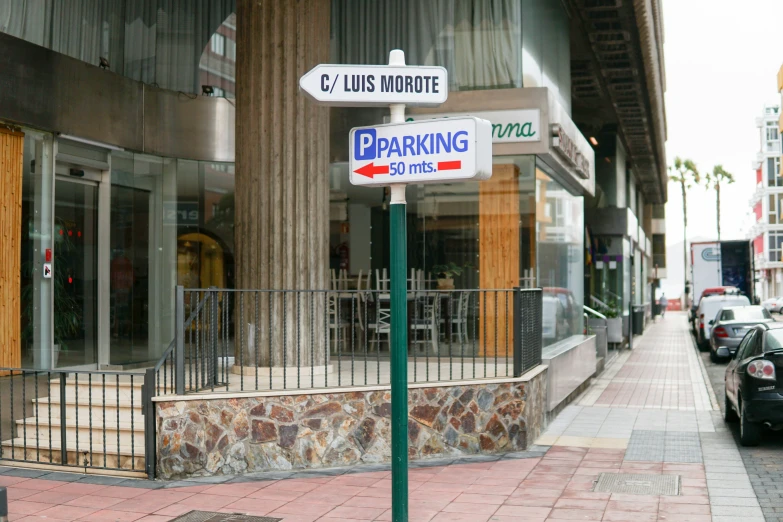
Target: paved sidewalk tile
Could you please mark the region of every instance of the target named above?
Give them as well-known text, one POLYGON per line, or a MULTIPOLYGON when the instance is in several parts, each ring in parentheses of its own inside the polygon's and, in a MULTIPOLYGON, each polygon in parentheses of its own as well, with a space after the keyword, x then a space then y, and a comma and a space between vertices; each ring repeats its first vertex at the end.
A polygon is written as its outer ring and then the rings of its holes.
MULTIPOLYGON (((569 520, 632 522, 762 521, 765 514, 783 510, 783 482, 775 483, 775 473, 783 473, 783 467, 756 469, 750 474, 730 431, 725 428, 705 382, 700 359, 691 345, 684 314, 668 314, 664 320, 651 325, 630 351, 621 352, 576 401, 566 407, 528 451, 488 458, 415 463, 409 473, 410 521, 430 522, 553 522, 569 520), (601 473, 643 475, 629 480, 632 486, 645 487, 651 476, 673 475, 679 478, 679 495, 630 494, 592 491, 601 473), (759 504, 753 487, 767 486, 771 493, 759 504)), ((0 469, 0 485, 8 487, 12 520, 134 521, 165 522, 196 508, 279 518, 286 522, 391 520, 391 483, 388 466, 380 465, 367 471, 342 469, 320 474, 287 472, 174 483, 109 480, 43 472, 12 473, 12 468, 0 469)))

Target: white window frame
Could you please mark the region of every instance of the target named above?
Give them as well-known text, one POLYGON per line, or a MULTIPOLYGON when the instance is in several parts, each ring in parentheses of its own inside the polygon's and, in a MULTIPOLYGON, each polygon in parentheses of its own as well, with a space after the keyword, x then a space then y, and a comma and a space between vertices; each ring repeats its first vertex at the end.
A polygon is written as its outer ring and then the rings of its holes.
POLYGON ((221 56, 225 55, 226 44, 226 40, 225 36, 219 33, 213 33, 211 40, 211 50, 213 53, 221 56))

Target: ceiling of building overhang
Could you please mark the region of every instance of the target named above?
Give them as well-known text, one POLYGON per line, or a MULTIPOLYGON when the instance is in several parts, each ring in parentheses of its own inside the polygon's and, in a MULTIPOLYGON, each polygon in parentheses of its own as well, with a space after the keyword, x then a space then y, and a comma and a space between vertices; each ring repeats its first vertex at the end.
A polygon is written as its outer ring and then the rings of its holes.
POLYGON ((666 199, 666 171, 664 145, 665 133, 660 128, 665 122, 655 123, 650 95, 663 97, 659 89, 648 89, 647 71, 660 65, 646 63, 639 35, 636 12, 631 0, 564 0, 571 13, 571 55, 572 117, 585 135, 598 135, 601 130, 616 129, 628 153, 632 169, 647 201, 651 203, 663 203, 666 199))

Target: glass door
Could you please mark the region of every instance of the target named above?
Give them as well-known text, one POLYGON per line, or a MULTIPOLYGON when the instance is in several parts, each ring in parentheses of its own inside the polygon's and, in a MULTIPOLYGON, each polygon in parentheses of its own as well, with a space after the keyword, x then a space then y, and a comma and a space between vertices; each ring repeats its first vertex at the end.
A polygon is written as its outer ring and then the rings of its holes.
POLYGON ((93 182, 58 177, 55 181, 53 287, 54 292, 53 329, 54 340, 53 367, 71 367, 97 364, 98 284, 97 270, 98 234, 98 184, 93 182))

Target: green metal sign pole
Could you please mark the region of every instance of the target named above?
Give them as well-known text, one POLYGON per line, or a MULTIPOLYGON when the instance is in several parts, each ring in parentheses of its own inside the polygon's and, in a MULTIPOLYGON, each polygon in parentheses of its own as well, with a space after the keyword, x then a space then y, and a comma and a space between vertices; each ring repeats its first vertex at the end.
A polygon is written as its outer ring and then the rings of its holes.
MULTIPOLYGON (((390 368, 391 376, 391 421, 392 443, 391 451, 392 493, 392 522, 408 522, 408 409, 407 364, 408 327, 407 320, 407 246, 405 184, 391 185, 390 218, 390 275, 391 297, 390 368)), ((391 123, 404 123, 404 105, 391 105, 391 123)))

